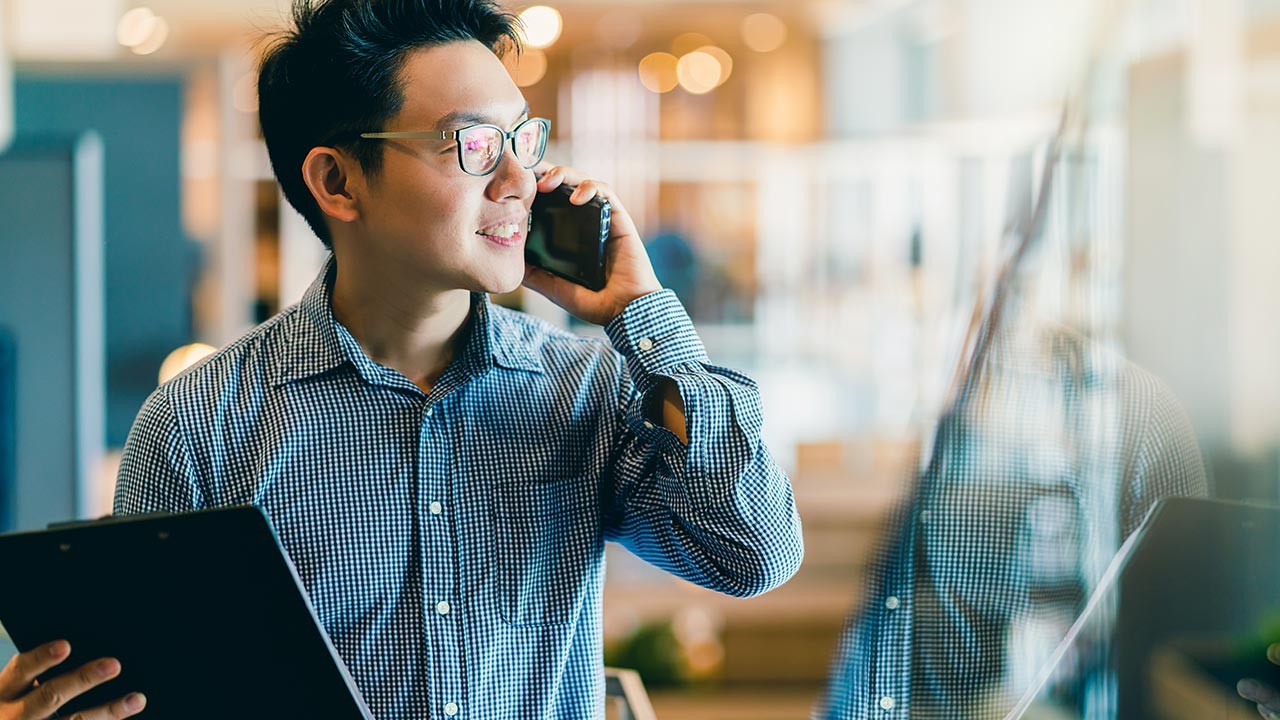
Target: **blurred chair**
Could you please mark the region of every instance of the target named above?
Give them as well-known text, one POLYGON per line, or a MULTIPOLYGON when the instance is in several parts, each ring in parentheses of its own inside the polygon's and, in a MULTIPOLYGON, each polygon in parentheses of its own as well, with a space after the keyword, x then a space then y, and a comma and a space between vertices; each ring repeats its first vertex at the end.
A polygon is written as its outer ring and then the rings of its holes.
POLYGON ((635 670, 605 667, 606 685, 606 705, 617 714, 612 716, 622 720, 657 720, 639 674, 635 670))

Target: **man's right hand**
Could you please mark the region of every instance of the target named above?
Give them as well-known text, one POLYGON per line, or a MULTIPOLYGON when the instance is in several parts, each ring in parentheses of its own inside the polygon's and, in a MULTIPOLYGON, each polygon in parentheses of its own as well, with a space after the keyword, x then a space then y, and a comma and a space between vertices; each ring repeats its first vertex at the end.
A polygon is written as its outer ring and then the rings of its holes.
MULTIPOLYGON (((120 663, 114 658, 98 659, 43 683, 36 684, 37 677, 65 660, 71 653, 69 642, 58 640, 35 648, 12 658, 0 673, 0 720, 42 720, 53 717, 60 708, 74 698, 117 677, 121 671, 120 663)), ((82 711, 72 716, 71 720, 111 720, 133 716, 145 709, 146 697, 139 693, 132 693, 110 703, 82 711)))

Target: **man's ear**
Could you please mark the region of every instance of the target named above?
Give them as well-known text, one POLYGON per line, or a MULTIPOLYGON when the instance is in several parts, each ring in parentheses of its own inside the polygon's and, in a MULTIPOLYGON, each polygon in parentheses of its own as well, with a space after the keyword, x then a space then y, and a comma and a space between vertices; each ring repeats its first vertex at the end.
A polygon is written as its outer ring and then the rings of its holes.
POLYGON ((325 147, 313 147, 302 164, 303 179, 321 210, 327 215, 341 222, 352 222, 360 218, 357 202, 351 191, 358 180, 353 174, 355 162, 354 158, 333 148, 325 147))

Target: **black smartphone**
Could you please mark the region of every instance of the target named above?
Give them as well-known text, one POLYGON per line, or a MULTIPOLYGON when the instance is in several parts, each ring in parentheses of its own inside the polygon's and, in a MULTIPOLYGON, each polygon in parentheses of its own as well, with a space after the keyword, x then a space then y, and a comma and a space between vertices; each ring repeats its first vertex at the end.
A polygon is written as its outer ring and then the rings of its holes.
POLYGON ((530 215, 525 251, 526 260, 531 264, 590 289, 598 291, 604 288, 606 282, 605 271, 607 242, 610 229, 610 203, 599 196, 582 205, 572 205, 568 198, 576 188, 563 184, 549 192, 536 194, 530 215))

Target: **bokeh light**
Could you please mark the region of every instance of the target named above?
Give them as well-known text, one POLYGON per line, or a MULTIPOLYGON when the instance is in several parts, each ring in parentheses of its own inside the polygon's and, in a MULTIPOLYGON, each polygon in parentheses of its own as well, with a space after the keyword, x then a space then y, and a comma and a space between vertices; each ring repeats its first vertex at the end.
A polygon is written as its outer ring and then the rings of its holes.
POLYGON ((131 47, 132 52, 138 55, 148 55, 157 51, 163 46, 169 35, 169 25, 162 17, 156 16, 147 37, 140 43, 131 47))
POLYGON ((686 32, 676 37, 673 41, 671 46, 671 50, 674 55, 679 57, 694 51, 703 46, 713 44, 712 39, 703 34, 695 32, 686 32))
POLYGON ((677 71, 678 60, 673 54, 662 52, 654 52, 642 59, 639 64, 639 74, 642 85, 647 89, 656 93, 666 93, 675 88, 678 82, 677 71))
POLYGON ((700 51, 693 51, 682 56, 679 60, 677 66, 677 76, 680 86, 690 93, 697 94, 704 94, 717 87, 720 82, 723 72, 719 61, 713 55, 700 51))
POLYGON ((158 379, 160 384, 164 384, 209 355, 217 351, 215 347, 201 343, 194 343, 177 348, 171 352, 162 363, 158 379))
POLYGON ((714 45, 706 45, 697 49, 698 52, 702 52, 712 56, 717 60, 720 66, 720 76, 716 86, 723 85, 729 78, 733 69, 733 60, 729 53, 722 48, 714 45))
POLYGON ((621 10, 614 10, 605 15, 596 23, 596 36, 604 46, 618 50, 624 50, 631 47, 638 41, 644 30, 644 23, 640 16, 633 12, 621 10))
POLYGON ((741 24, 741 32, 744 42, 754 51, 763 53, 775 50, 785 42, 787 35, 787 28, 784 22, 777 17, 767 13, 755 13, 744 18, 741 24))
POLYGON ((531 6, 520 13, 519 17, 523 25, 523 36, 525 45, 532 48, 545 48, 555 43, 561 33, 563 25, 561 14, 554 8, 547 6, 531 6))
POLYGON ((522 87, 528 87, 536 84, 545 77, 548 66, 548 59, 545 52, 536 48, 531 48, 518 55, 510 53, 506 56, 507 62, 507 69, 517 86, 522 87))
POLYGON ((117 26, 117 39, 120 44, 126 47, 133 48, 145 42, 153 30, 156 18, 152 10, 146 7, 139 7, 128 11, 122 15, 117 26))

